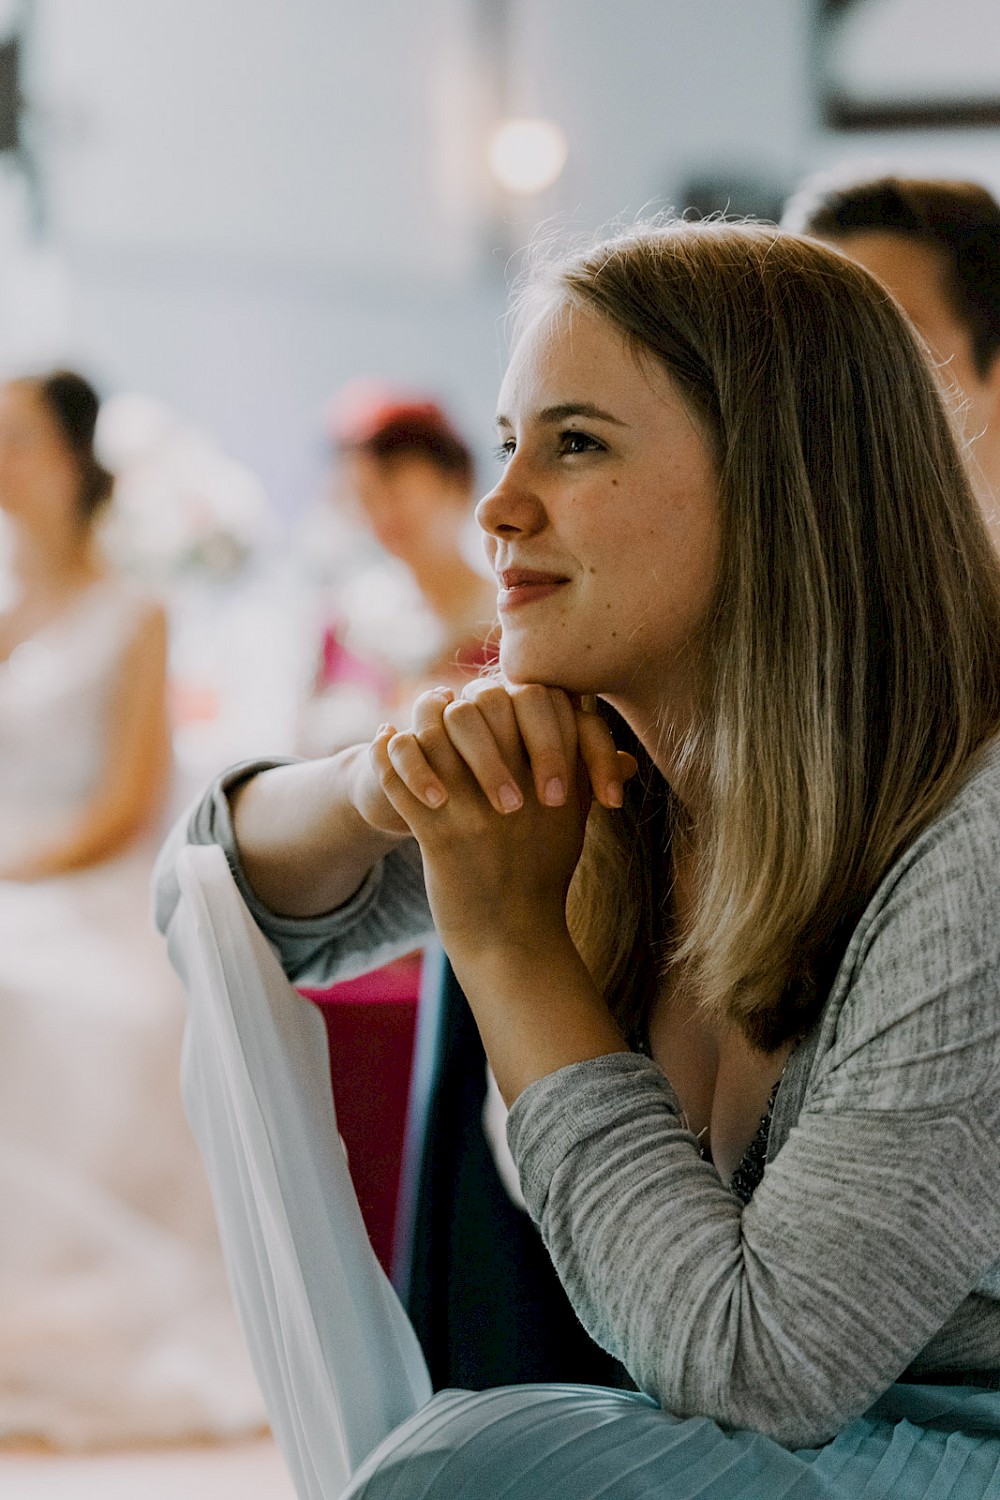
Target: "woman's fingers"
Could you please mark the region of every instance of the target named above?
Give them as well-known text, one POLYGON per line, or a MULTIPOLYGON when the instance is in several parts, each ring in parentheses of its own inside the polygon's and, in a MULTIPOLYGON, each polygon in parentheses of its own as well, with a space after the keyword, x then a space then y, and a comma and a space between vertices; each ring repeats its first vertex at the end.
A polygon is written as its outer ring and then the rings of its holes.
MULTIPOLYGON (((512 780, 521 780, 527 763, 540 802, 555 807, 565 802, 570 777, 575 771, 578 756, 583 760, 594 796, 607 808, 622 806, 624 784, 636 771, 636 762, 630 754, 616 750, 606 723, 598 714, 580 709, 566 692, 534 684, 514 687, 496 679, 482 678, 464 687, 461 702, 474 704, 488 724, 505 766, 512 774, 512 780)), ((495 806, 499 780, 494 757, 490 758, 492 789, 483 785, 495 806)), ((450 734, 454 718, 462 711, 457 703, 447 710, 444 718, 450 734)))
POLYGON ((512 772, 524 768, 524 749, 509 689, 501 680, 486 677, 475 679, 464 686, 460 697, 463 702, 473 704, 479 710, 492 733, 501 755, 512 772))
POLYGON ((596 799, 609 809, 622 806, 623 784, 637 769, 633 757, 616 749, 607 726, 599 715, 577 708, 565 692, 535 684, 512 686, 485 678, 467 686, 457 701, 450 689, 436 688, 419 696, 414 706, 411 730, 382 734, 388 761, 408 793, 429 809, 441 808, 460 785, 475 783, 498 813, 510 813, 522 807, 529 777, 541 805, 562 807, 581 759, 596 799))
POLYGON ((442 716, 453 695, 450 690, 441 688, 422 694, 414 703, 412 729, 399 732, 389 725, 382 725, 373 743, 373 753, 378 746, 379 754, 376 762, 383 771, 389 764, 407 792, 428 808, 437 809, 447 802, 449 794, 444 778, 460 769, 460 762, 443 727, 442 716))
MULTIPOLYGON (((472 773, 481 789, 497 812, 506 813, 517 811, 523 804, 523 794, 507 761, 514 756, 503 754, 493 729, 478 704, 462 699, 449 705, 444 714, 444 722, 449 739, 472 773)), ((518 751, 516 760, 522 759, 518 751)))
POLYGON ((427 772, 439 771, 442 780, 455 773, 440 735, 443 728, 447 746, 469 773, 497 812, 510 813, 523 806, 525 779, 530 776, 541 804, 560 807, 566 800, 570 774, 576 762, 576 733, 573 707, 564 693, 536 685, 512 688, 495 680, 483 679, 468 685, 458 701, 444 688, 421 695, 414 708, 413 731, 424 759, 400 736, 390 746, 394 764, 410 788, 430 807, 429 796, 436 795, 437 787, 427 780, 427 772))
POLYGON ((607 725, 600 715, 583 709, 576 709, 576 725, 580 754, 585 764, 596 799, 606 808, 618 808, 622 806, 624 782, 637 770, 637 763, 629 753, 617 751, 607 725))
POLYGON ((575 773, 577 741, 574 711, 566 694, 560 690, 530 684, 511 689, 511 699, 519 731, 539 802, 547 806, 562 806, 566 800, 571 775, 575 773))
POLYGON ((392 807, 411 831, 414 814, 420 807, 433 806, 411 792, 397 772, 390 757, 389 746, 398 733, 391 724, 384 724, 379 727, 368 749, 369 762, 381 790, 392 807))

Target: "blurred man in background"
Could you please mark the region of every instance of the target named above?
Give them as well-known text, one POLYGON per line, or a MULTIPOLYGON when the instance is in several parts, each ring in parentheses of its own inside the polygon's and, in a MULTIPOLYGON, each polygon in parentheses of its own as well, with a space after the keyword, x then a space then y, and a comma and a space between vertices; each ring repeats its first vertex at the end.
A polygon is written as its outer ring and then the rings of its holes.
POLYGON ((922 179, 890 176, 850 179, 828 175, 811 179, 790 199, 781 222, 784 228, 830 242, 881 280, 908 314, 937 359, 942 382, 960 399, 973 478, 996 543, 1000 549, 1000 205, 984 187, 972 181, 922 179))

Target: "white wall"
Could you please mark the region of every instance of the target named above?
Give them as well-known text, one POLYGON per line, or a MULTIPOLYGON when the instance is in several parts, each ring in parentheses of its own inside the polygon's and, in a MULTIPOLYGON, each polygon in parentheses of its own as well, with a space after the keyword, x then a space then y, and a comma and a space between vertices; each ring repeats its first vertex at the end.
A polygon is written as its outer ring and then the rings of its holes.
POLYGON ((287 514, 314 493, 321 469, 320 412, 328 391, 354 373, 374 374, 429 388, 448 400, 479 447, 486 447, 502 353, 498 326, 507 256, 543 217, 589 230, 650 205, 678 206, 679 185, 695 171, 743 169, 793 181, 816 162, 866 148, 864 140, 826 140, 817 129, 811 70, 811 0, 430 0, 36 0, 29 87, 40 113, 39 148, 47 179, 50 232, 46 259, 14 234, 16 189, 0 180, 0 251, 7 246, 7 296, 0 295, 0 364, 23 358, 31 341, 13 305, 35 302, 39 358, 58 352, 92 370, 107 388, 136 387, 160 396, 215 430, 230 449, 259 469, 277 505, 287 514), (509 109, 553 116, 567 131, 571 156, 562 179, 539 199, 499 206, 484 174, 483 134, 502 95, 509 109))
MULTIPOLYGON (((809 71, 810 0, 628 0, 612 5, 571 0, 517 0, 521 41, 533 64, 525 71, 523 107, 553 114, 569 131, 570 159, 553 208, 590 228, 624 214, 634 215, 650 203, 682 209, 675 196, 683 178, 702 165, 761 166, 794 173, 800 166, 813 121, 809 71)), ((515 72, 511 86, 516 98, 520 86, 515 72)))
POLYGON ((320 472, 320 408, 331 387, 361 371, 438 390, 471 428, 483 426, 482 393, 492 386, 497 362, 493 324, 500 286, 482 293, 479 259, 480 210, 468 165, 476 158, 477 94, 467 0, 373 0, 363 5, 332 0, 49 0, 37 0, 28 86, 43 123, 39 133, 51 232, 72 288, 64 333, 65 355, 93 370, 105 388, 136 387, 155 393, 213 427, 232 450, 258 468, 283 511, 309 497, 320 472))
POLYGON ((75 131, 58 130, 46 153, 52 181, 55 227, 73 245, 184 253, 394 275, 417 263, 422 278, 439 280, 469 271, 474 223, 445 171, 451 136, 468 130, 457 94, 452 118, 433 106, 461 52, 466 7, 461 0, 427 0, 411 5, 385 0, 362 4, 317 0, 52 0, 39 0, 36 39, 37 91, 42 109, 75 119, 75 131))

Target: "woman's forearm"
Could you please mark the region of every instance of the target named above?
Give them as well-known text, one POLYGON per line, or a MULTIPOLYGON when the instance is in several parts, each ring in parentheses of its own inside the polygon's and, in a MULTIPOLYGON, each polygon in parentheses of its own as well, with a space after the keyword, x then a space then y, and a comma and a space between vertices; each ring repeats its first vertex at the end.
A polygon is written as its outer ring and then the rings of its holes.
POLYGON ((256 896, 277 916, 312 917, 337 908, 353 895, 374 865, 409 834, 374 826, 358 811, 365 798, 360 785, 366 766, 368 746, 353 746, 331 757, 268 769, 242 783, 231 795, 233 825, 243 871, 256 896))
POLYGON ((493 948, 488 942, 449 947, 449 958, 474 1015, 500 1092, 508 1106, 533 1082, 564 1067, 610 1053, 628 1051, 627 1044, 567 933, 564 940, 542 940, 536 945, 511 944, 493 948))

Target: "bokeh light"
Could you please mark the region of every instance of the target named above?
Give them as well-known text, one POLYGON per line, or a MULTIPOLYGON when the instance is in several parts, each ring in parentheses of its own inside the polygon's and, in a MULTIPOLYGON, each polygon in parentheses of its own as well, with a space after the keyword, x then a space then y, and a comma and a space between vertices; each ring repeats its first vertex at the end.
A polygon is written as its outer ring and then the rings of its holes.
POLYGON ((553 121, 537 118, 512 118, 501 123, 492 134, 489 147, 489 161, 492 172, 499 183, 510 192, 527 195, 539 192, 551 185, 560 175, 567 159, 568 147, 564 132, 553 121))

